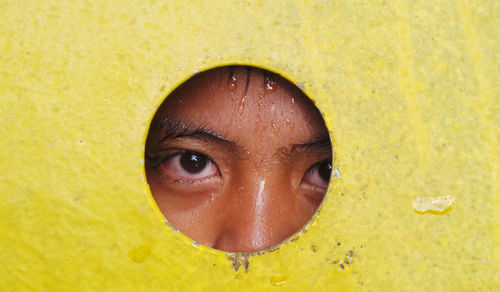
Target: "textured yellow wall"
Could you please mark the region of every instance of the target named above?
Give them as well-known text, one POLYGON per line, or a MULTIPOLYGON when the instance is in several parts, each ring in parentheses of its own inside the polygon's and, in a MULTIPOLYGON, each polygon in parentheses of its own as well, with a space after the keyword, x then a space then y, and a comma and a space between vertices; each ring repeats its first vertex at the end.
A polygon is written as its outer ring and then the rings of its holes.
POLYGON ((14 1, 0 0, 0 287, 4 290, 208 290, 221 291, 280 289, 428 291, 432 290, 467 291, 500 289, 500 196, 499 192, 500 108, 500 7, 497 1, 234 1, 14 1), (226 253, 192 245, 192 241, 169 228, 151 198, 142 166, 143 146, 150 121, 156 109, 169 92, 195 72, 215 66, 234 63, 262 66, 280 73, 295 82, 301 82, 325 116, 335 147, 335 162, 341 176, 335 179, 319 216, 298 239, 273 252, 250 257, 248 273, 242 267, 236 272, 226 253), (442 215, 416 213, 411 202, 418 197, 434 197, 452 195, 456 205, 442 215))

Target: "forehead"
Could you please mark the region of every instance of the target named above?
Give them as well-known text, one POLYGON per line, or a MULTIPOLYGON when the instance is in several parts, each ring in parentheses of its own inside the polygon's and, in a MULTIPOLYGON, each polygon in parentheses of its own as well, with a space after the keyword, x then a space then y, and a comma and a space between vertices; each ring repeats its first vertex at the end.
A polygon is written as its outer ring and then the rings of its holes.
POLYGON ((321 115, 312 102, 294 85, 282 77, 260 69, 248 67, 223 67, 201 73, 184 83, 170 95, 158 111, 155 120, 175 119, 192 124, 202 125, 211 129, 224 136, 239 142, 255 142, 257 138, 288 141, 295 142, 307 141, 319 137, 323 137, 328 134, 321 115))

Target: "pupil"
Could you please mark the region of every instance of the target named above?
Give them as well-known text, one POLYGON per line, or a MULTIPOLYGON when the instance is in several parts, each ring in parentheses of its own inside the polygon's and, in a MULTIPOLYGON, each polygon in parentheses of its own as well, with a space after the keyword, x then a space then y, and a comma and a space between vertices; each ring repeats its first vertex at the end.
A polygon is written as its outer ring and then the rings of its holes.
POLYGON ((208 162, 208 158, 204 155, 200 153, 194 152, 186 152, 181 155, 180 159, 180 163, 183 168, 188 172, 193 174, 201 172, 204 169, 208 162))
POLYGON ((330 162, 328 161, 321 161, 318 167, 318 171, 320 178, 326 182, 328 182, 330 177, 332 167, 330 162))

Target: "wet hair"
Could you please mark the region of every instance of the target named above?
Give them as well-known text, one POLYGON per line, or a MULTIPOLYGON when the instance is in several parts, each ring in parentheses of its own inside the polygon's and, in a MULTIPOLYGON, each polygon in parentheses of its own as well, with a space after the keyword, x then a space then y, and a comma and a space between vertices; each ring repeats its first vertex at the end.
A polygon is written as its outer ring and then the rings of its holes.
POLYGON ((279 76, 279 75, 267 70, 249 66, 228 66, 229 72, 228 80, 228 84, 235 84, 237 79, 236 77, 237 73, 237 68, 243 68, 247 72, 246 77, 245 91, 245 95, 247 94, 252 74, 250 73, 254 70, 259 70, 263 72, 264 78, 264 88, 269 90, 272 89, 279 79, 284 77, 279 76))

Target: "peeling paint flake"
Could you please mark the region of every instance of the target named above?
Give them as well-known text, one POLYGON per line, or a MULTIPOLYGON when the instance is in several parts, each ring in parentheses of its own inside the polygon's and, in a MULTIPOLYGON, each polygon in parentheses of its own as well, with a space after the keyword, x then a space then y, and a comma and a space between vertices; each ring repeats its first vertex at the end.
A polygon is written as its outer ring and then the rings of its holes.
POLYGON ((451 209, 455 203, 455 198, 450 195, 445 196, 435 197, 418 197, 412 201, 412 205, 416 212, 422 213, 426 213, 428 212, 438 214, 442 214, 451 209))

